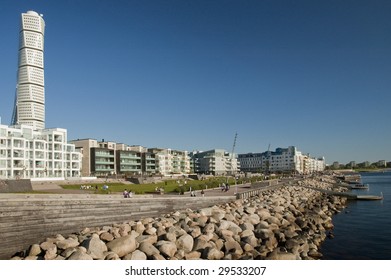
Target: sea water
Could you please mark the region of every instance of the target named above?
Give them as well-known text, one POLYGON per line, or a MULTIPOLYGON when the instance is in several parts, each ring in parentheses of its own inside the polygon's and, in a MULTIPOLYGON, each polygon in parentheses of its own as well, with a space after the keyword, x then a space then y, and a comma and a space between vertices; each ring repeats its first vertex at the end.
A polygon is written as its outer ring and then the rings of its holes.
POLYGON ((323 260, 391 260, 391 172, 366 172, 361 174, 361 180, 363 184, 369 184, 369 189, 365 190, 353 190, 353 192, 362 195, 379 195, 383 194, 383 200, 375 200, 369 201, 357 200, 348 201, 347 207, 333 217, 334 231, 333 229, 334 238, 325 240, 321 247, 320 251, 323 255, 323 260))

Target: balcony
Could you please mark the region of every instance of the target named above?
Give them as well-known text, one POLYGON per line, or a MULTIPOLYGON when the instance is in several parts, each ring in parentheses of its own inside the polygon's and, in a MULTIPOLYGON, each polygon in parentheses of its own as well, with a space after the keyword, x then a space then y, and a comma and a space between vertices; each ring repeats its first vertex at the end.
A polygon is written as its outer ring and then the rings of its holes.
POLYGON ((96 157, 100 157, 113 158, 115 157, 113 153, 105 152, 96 152, 95 155, 96 157))
POLYGON ((121 167, 120 170, 120 172, 137 172, 141 171, 141 167, 121 167))
POLYGON ((24 153, 21 151, 14 151, 13 156, 15 158, 24 158, 24 153))
POLYGON ((114 161, 107 160, 103 159, 96 159, 95 162, 95 164, 113 164, 114 166, 114 161))
POLYGON ((72 161, 76 161, 80 160, 79 156, 77 155, 72 155, 72 161))
POLYGON ((45 158, 45 154, 43 153, 36 153, 35 156, 36 159, 44 159, 45 158))
POLYGON ((136 155, 130 154, 120 154, 120 158, 123 159, 140 159, 141 161, 141 157, 136 155))
POLYGON ((35 142, 34 144, 34 148, 40 150, 44 150, 45 148, 45 144, 41 142, 35 142))
POLYGON ((54 135, 54 141, 57 142, 62 142, 62 135, 54 135))
POLYGON ((98 172, 101 171, 114 171, 114 167, 98 166, 94 169, 98 172))
POLYGON ((60 154, 55 154, 54 157, 55 160, 62 160, 62 155, 60 154))

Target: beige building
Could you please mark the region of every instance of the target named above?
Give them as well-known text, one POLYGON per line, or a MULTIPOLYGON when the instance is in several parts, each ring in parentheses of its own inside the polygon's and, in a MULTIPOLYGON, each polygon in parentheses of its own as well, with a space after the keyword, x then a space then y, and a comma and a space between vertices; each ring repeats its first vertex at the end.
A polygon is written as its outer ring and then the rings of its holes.
POLYGON ((176 174, 190 174, 190 159, 187 151, 183 151, 161 148, 151 148, 147 150, 152 154, 156 155, 156 173, 165 176, 176 174))
POLYGON ((214 150, 202 151, 193 151, 190 155, 192 164, 192 168, 194 173, 203 174, 224 175, 235 174, 240 171, 240 164, 237 158, 237 155, 228 152, 222 149, 212 149, 214 150))

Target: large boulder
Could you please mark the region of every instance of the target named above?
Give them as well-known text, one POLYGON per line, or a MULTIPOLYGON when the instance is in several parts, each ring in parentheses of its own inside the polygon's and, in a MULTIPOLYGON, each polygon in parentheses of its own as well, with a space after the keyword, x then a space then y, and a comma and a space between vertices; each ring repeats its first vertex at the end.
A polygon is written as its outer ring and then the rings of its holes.
POLYGON ((39 244, 34 244, 30 247, 29 252, 29 254, 27 255, 32 256, 38 256, 41 252, 41 248, 39 244))
POLYGON ((93 260, 93 258, 85 252, 82 250, 77 250, 67 259, 70 260, 93 260))
POLYGON ((143 242, 139 245, 138 249, 143 252, 149 257, 153 256, 154 255, 159 255, 160 253, 160 252, 155 246, 148 242, 143 242))
POLYGON ((176 246, 175 242, 163 241, 159 241, 156 245, 158 248, 161 254, 166 257, 172 258, 175 254, 177 250, 177 246, 176 246))
POLYGON ((192 251, 194 243, 194 239, 189 234, 185 234, 181 236, 176 240, 176 242, 177 248, 180 249, 184 250, 185 253, 192 251))
POLYGON ((64 250, 68 248, 70 248, 77 247, 79 244, 78 240, 77 240, 73 238, 70 238, 62 240, 56 242, 57 248, 64 250))
POLYGON ((109 251, 112 251, 117 254, 120 258, 134 251, 135 251, 137 245, 136 242, 135 238, 129 235, 112 240, 114 241, 109 241, 106 245, 109 251))
POLYGON ((134 260, 147 260, 147 257, 145 253, 139 250, 135 250, 135 251, 128 255, 126 255, 131 257, 129 258, 125 258, 123 259, 134 260))
POLYGON ((104 259, 105 255, 103 254, 107 251, 108 251, 106 244, 101 240, 97 234, 93 234, 91 238, 87 240, 85 240, 81 245, 87 249, 87 253, 94 259, 104 259))

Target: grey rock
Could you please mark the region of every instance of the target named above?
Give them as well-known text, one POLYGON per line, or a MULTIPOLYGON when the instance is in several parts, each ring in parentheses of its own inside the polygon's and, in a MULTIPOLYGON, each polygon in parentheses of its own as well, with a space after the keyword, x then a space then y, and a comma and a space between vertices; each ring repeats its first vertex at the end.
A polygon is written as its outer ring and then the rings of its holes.
POLYGON ((180 249, 184 250, 185 253, 192 251, 194 243, 194 241, 192 237, 190 235, 186 234, 181 236, 176 240, 176 242, 177 248, 180 249))
POLYGON ((157 235, 141 235, 137 237, 136 236, 136 240, 138 243, 147 242, 151 244, 152 244, 156 243, 158 238, 157 239, 157 235))
POLYGON ((76 240, 72 238, 68 238, 68 239, 61 240, 56 242, 56 244, 58 248, 63 250, 69 248, 77 247, 79 244, 78 240, 76 240))
POLYGON ((129 256, 130 255, 129 261, 130 260, 147 260, 147 255, 143 252, 139 250, 135 250, 134 252, 126 256, 129 256))
POLYGON ((36 244, 34 244, 30 247, 28 256, 38 256, 42 251, 40 245, 36 244))
POLYGON ((223 258, 224 257, 224 253, 221 251, 215 248, 207 247, 202 254, 202 258, 204 259, 213 260, 219 260, 223 258))
POLYGON ((87 249, 87 253, 94 259, 104 259, 104 254, 107 250, 108 251, 106 244, 101 240, 97 234, 93 234, 91 238, 89 240, 85 240, 81 245, 87 249))
POLYGON ((126 236, 122 237, 121 237, 107 243, 106 245, 109 251, 112 251, 117 254, 120 258, 136 250, 136 242, 135 238, 129 235, 126 236))
POLYGON ((160 252, 155 246, 148 242, 143 242, 139 245, 138 249, 143 252, 149 257, 154 256, 152 255, 160 254, 160 252))
POLYGON ((89 255, 83 251, 81 250, 77 250, 67 259, 70 260, 93 260, 93 258, 89 255))
POLYGON ((174 242, 164 241, 159 241, 156 245, 158 248, 161 254, 162 255, 169 258, 175 257, 174 256, 177 250, 177 247, 175 243, 174 242))

